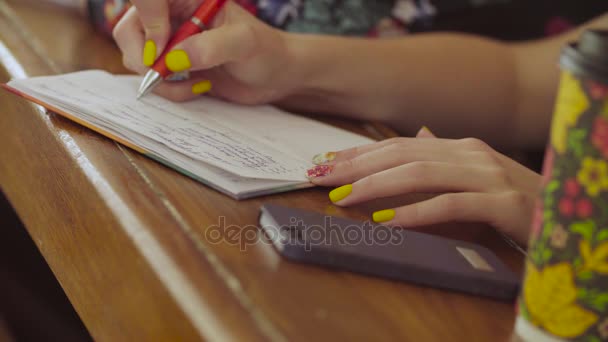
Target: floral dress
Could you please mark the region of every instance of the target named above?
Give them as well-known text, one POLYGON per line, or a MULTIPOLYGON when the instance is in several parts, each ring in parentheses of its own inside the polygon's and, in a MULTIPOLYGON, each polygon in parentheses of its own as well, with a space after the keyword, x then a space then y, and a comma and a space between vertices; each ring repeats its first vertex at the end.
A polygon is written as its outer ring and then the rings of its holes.
POLYGON ((552 0, 549 7, 544 1, 514 0, 314 0, 234 0, 257 17, 276 27, 295 32, 365 36, 374 37, 391 37, 404 35, 411 32, 421 32, 433 30, 455 30, 496 36, 500 38, 521 39, 557 34, 608 10, 608 0, 585 0, 584 4, 568 0, 552 0), (503 34, 499 31, 511 31, 511 34, 503 34))
MULTIPOLYGON (((608 10, 608 0, 587 0, 583 2, 568 0, 551 0, 549 6, 547 1, 515 0, 321 0, 234 0, 254 15, 272 25, 288 31, 297 32, 375 37, 388 37, 401 36, 409 33, 439 30, 448 31, 460 31, 484 35, 507 40, 536 38, 559 33, 594 17, 608 10)), ((129 6, 129 0, 87 0, 89 16, 95 27, 108 35, 129 6)))

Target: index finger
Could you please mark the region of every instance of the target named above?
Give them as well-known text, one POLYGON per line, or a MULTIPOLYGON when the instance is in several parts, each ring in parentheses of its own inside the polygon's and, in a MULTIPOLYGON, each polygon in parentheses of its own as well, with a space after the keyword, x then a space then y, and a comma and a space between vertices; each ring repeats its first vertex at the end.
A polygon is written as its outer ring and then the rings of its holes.
POLYGON ((146 40, 154 42, 156 53, 155 57, 163 50, 168 41, 171 30, 169 7, 169 0, 156 0, 152 1, 148 0, 132 0, 133 5, 137 10, 140 20, 144 29, 146 40))
POLYGON ((369 144, 359 146, 335 152, 326 152, 318 154, 314 156, 312 162, 317 165, 326 164, 330 163, 334 164, 338 162, 349 160, 367 153, 393 145, 399 145, 405 148, 421 146, 430 146, 447 148, 446 142, 449 140, 440 138, 432 139, 423 139, 408 137, 396 137, 369 144))

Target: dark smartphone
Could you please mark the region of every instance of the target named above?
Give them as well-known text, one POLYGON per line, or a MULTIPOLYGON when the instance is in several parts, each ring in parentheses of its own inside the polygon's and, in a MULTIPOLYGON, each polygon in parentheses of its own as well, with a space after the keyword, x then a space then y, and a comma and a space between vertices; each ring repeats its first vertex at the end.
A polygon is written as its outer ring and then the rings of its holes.
POLYGON ((471 243, 449 239, 413 231, 346 219, 272 204, 262 205, 259 221, 265 233, 280 254, 290 260, 330 267, 335 269, 349 271, 445 289, 458 291, 505 300, 513 300, 518 294, 520 279, 503 264, 494 253, 484 247, 471 243))

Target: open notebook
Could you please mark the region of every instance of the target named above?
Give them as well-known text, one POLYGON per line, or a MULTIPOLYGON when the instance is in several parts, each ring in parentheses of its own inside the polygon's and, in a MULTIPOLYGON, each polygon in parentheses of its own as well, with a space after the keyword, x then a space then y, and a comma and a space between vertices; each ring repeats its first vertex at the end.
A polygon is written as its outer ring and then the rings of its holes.
POLYGON ((184 103, 175 103, 152 94, 136 101, 136 93, 140 80, 139 76, 113 75, 97 69, 68 74, 12 80, 3 87, 13 92, 134 149, 172 168, 235 198, 240 199, 312 186, 305 177, 305 171, 312 166, 311 159, 316 153, 339 150, 372 142, 370 139, 306 118, 290 114, 271 106, 241 106, 206 97, 184 103))

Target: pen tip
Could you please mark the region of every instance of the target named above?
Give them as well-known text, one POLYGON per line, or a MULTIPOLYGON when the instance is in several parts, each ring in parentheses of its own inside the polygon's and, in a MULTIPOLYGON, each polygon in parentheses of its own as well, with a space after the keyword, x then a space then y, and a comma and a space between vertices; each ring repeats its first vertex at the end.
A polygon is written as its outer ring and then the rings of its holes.
POLYGON ((162 77, 157 71, 153 70, 149 70, 144 77, 140 85, 139 89, 137 93, 137 98, 138 100, 149 93, 156 85, 162 81, 162 77))

